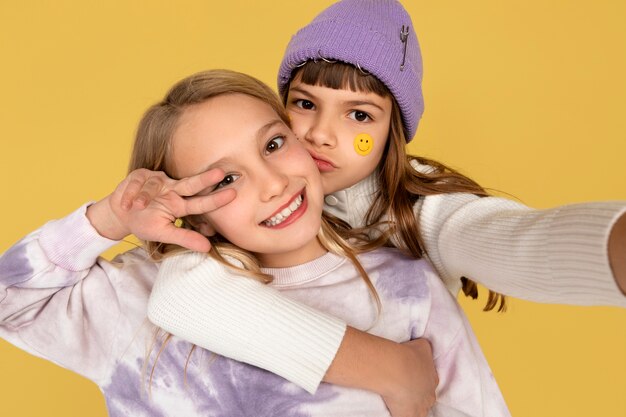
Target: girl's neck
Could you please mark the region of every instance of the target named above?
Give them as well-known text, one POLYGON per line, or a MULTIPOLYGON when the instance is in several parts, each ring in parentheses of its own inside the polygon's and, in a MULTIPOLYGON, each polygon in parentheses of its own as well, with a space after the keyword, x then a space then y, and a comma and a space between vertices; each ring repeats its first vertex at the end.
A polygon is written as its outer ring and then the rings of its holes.
POLYGON ((276 253, 259 253, 255 254, 262 267, 269 268, 283 268, 290 267, 306 263, 314 260, 322 256, 328 252, 326 248, 324 248, 317 237, 316 237, 308 243, 306 245, 288 252, 276 253))

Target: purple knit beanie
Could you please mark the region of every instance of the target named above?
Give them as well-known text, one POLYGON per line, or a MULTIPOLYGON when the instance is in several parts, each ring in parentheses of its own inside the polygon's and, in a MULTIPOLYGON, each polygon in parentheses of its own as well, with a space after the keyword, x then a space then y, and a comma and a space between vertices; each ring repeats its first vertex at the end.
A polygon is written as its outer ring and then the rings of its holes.
POLYGON ((377 77, 388 88, 400 107, 407 140, 408 143, 414 136, 424 109, 421 85, 422 77, 422 62, 420 50, 413 24, 407 12, 399 2, 394 0, 343 0, 332 5, 323 11, 291 38, 280 66, 278 77, 278 86, 280 93, 284 94, 294 70, 306 61, 322 59, 341 61, 361 68, 377 77))

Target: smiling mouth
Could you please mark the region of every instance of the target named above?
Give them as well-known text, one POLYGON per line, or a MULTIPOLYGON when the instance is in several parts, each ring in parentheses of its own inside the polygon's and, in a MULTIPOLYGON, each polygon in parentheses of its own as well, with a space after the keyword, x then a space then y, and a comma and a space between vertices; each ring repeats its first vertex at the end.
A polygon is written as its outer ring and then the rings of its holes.
POLYGON ((284 208, 279 212, 268 219, 263 221, 262 224, 267 227, 273 227, 277 226, 287 220, 295 212, 301 207, 303 200, 303 193, 301 193, 295 197, 288 206, 284 208))

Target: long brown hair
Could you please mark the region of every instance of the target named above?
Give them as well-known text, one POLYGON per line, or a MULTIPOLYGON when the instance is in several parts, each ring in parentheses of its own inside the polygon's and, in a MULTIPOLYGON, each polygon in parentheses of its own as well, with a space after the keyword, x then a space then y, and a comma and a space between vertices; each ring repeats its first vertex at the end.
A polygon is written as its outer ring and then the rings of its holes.
MULTIPOLYGON (((349 64, 338 62, 329 62, 323 61, 309 61, 292 73, 292 81, 297 75, 304 84, 324 86, 335 89, 347 88, 351 90, 377 94, 383 97, 390 97, 392 101, 392 113, 388 141, 378 168, 378 179, 379 187, 366 216, 366 228, 379 228, 383 216, 387 215, 390 220, 386 222, 389 228, 388 232, 370 242, 369 249, 381 246, 397 246, 415 258, 421 258, 425 251, 421 237, 419 224, 413 212, 413 208, 417 201, 425 196, 449 193, 470 193, 482 197, 488 195, 487 191, 471 179, 439 162, 425 158, 407 155, 406 150, 406 138, 400 110, 393 96, 384 84, 374 76, 349 64), (415 169, 414 162, 429 168, 425 172, 415 169), (392 236, 399 240, 399 245, 394 245, 392 236)), ((489 311, 497 307, 497 311, 504 311, 506 307, 506 297, 489 289, 489 295, 483 311, 489 311)), ((476 282, 461 276, 463 293, 475 300, 478 296, 478 290, 476 282)), ((288 88, 283 97, 283 103, 287 100, 288 88)))

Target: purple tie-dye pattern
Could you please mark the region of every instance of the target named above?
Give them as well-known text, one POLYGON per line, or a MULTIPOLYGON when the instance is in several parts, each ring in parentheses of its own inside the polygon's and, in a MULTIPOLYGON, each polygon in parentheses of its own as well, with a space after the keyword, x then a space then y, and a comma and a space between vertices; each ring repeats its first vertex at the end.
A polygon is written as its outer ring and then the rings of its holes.
POLYGON ((214 416, 218 417, 239 416, 273 416, 306 417, 310 415, 301 411, 302 405, 309 403, 326 402, 335 395, 331 392, 323 392, 312 396, 302 389, 297 387, 280 377, 258 368, 219 356, 210 368, 216 397, 220 399, 221 409, 214 416))
MULTIPOLYGON (((217 417, 248 416, 262 417, 267 416, 310 417, 300 409, 305 404, 325 402, 337 395, 332 389, 321 390, 314 396, 282 378, 264 370, 207 352, 198 348, 194 352, 189 363, 185 382, 185 363, 192 347, 189 343, 181 341, 172 341, 163 351, 158 360, 151 386, 152 398, 142 389, 141 374, 143 359, 137 359, 133 364, 119 363, 108 385, 103 389, 111 417, 134 416, 169 416, 168 410, 161 410, 155 399, 163 392, 178 396, 180 402, 186 400, 186 405, 193 408, 196 415, 217 417)), ((148 367, 148 374, 143 377, 148 387, 151 362, 148 367)), ((153 352, 158 350, 160 346, 155 346, 153 352)))
POLYGON ((114 372, 111 384, 103 388, 103 392, 110 417, 125 417, 131 415, 134 417, 167 417, 167 415, 149 400, 148 393, 142 390, 142 383, 140 371, 142 363, 138 363, 138 366, 130 366, 124 363, 119 363, 114 372))
POLYGON ((398 251, 384 250, 368 253, 364 260, 365 268, 370 263, 378 265, 378 273, 375 284, 377 290, 386 298, 399 302, 410 304, 426 299, 430 296, 426 278, 425 277, 425 270, 430 266, 424 261, 418 262, 403 255, 398 251))
POLYGON ((8 249, 0 258, 0 284, 4 287, 9 287, 11 286, 27 280, 32 277, 33 271, 27 257, 26 251, 27 245, 24 243, 20 242, 8 249))
MULTIPOLYGON (((155 273, 154 264, 138 260, 133 251, 121 256, 115 268, 103 261, 87 269, 89 259, 81 258, 106 245, 95 240, 92 247, 83 250, 64 267, 54 264, 45 253, 35 232, 0 257, 0 289, 10 286, 14 289, 1 294, 0 311, 0 336, 22 348, 80 373, 97 382, 103 391, 112 417, 287 416, 297 417, 339 415, 385 415, 385 407, 380 397, 368 392, 322 385, 314 396, 273 374, 196 349, 190 360, 185 383, 185 364, 192 345, 174 338, 161 354, 151 383, 143 365, 152 339, 150 329, 145 325, 146 304, 155 273)), ((376 334, 400 342, 419 336, 428 336, 435 350, 443 352, 436 361, 443 390, 437 394, 440 401, 455 408, 468 410, 471 416, 510 416, 469 326, 465 332, 458 331, 467 325, 457 305, 426 261, 407 261, 392 250, 382 249, 377 253, 362 254, 362 262, 378 289, 383 306, 381 319, 369 329, 376 334)), ((320 263, 328 268, 311 268, 315 275, 311 279, 280 290, 307 304, 321 299, 317 307, 341 317, 348 323, 369 322, 369 317, 363 318, 363 307, 371 307, 371 299, 355 269, 347 262, 338 265, 331 255, 320 263)), ((59 221, 48 231, 49 245, 64 255, 74 255, 71 247, 64 253, 67 229, 75 224, 59 221)), ((75 236, 87 236, 91 228, 81 211, 71 218, 84 230, 75 236)), ((157 343, 147 364, 148 373, 160 348, 157 343)))

